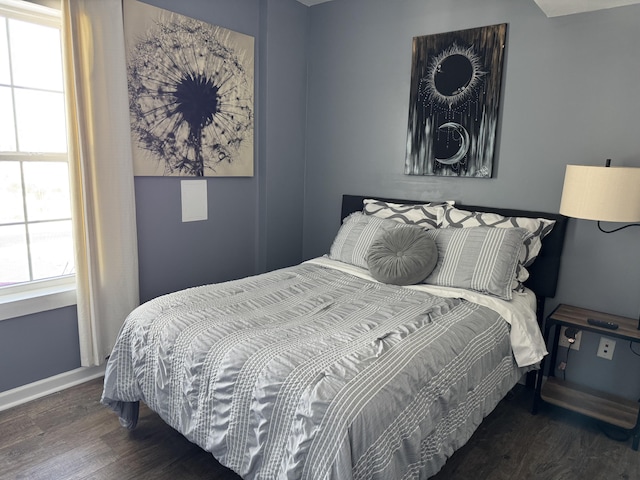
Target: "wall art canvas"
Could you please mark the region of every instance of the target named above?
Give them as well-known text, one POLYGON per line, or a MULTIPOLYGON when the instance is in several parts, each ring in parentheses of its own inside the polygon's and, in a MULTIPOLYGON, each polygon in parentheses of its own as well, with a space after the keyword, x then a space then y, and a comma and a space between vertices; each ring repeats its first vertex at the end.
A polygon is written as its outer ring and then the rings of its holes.
POLYGON ((133 0, 125 0, 124 5, 124 22, 131 125, 133 145, 134 175, 139 176, 253 176, 254 166, 254 38, 243 34, 133 0))
POLYGON ((439 34, 414 37, 412 47, 412 63, 405 174, 412 175, 430 175, 487 178, 492 178, 500 98, 503 60, 506 43, 506 24, 489 26, 439 34))

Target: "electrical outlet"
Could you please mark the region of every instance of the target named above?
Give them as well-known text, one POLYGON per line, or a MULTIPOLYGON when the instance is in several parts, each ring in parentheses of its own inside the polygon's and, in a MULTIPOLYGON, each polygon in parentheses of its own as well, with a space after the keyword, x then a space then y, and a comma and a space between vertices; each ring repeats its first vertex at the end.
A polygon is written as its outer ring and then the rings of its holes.
MULTIPOLYGON (((561 329, 558 345, 569 349, 570 342, 569 344, 568 339, 565 335, 565 331, 567 327, 563 326, 561 329)), ((582 332, 578 331, 576 335, 575 340, 571 349, 574 350, 579 350, 581 341, 582 332)))
POLYGON ((601 337, 598 350, 597 352, 597 356, 605 359, 612 360, 615 348, 616 342, 613 340, 605 337, 601 337))

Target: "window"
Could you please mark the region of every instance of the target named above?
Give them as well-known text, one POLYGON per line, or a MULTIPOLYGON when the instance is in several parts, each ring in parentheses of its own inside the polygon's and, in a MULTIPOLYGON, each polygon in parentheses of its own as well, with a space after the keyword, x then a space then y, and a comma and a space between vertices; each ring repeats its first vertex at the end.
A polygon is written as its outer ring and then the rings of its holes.
MULTIPOLYGON (((27 299, 74 289, 74 262, 69 185, 65 107, 59 12, 25 2, 0 0, 0 303, 4 306, 21 301, 7 312, 0 311, 0 319, 34 312, 23 301, 27 299)), ((49 304, 35 311, 63 305, 49 304)))

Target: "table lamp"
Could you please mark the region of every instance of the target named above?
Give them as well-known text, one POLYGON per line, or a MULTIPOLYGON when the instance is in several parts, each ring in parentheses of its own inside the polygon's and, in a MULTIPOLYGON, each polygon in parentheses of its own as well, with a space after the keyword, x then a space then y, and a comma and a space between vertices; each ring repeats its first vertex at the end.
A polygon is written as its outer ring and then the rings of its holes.
MULTIPOLYGON (((605 233, 612 233, 633 226, 640 226, 640 212, 640 167, 610 167, 610 160, 606 160, 606 166, 595 166, 567 165, 566 169, 560 209, 560 213, 569 217, 597 221, 598 228, 605 233), (611 230, 602 229, 601 222, 629 223, 628 224, 611 230)), ((640 330, 640 317, 638 327, 640 330)))

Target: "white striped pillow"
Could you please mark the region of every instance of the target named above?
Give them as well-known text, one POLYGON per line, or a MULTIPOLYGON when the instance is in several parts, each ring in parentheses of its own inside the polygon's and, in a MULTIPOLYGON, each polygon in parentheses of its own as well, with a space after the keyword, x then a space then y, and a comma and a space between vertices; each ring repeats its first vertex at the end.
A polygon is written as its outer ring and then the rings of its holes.
POLYGON ((481 226, 500 228, 523 228, 528 231, 528 235, 524 242, 524 247, 520 254, 520 260, 517 272, 516 282, 514 282, 514 288, 520 288, 522 283, 528 279, 529 273, 526 268, 533 263, 540 251, 543 238, 550 233, 556 221, 543 218, 515 217, 506 217, 492 212, 478 212, 463 210, 450 206, 445 206, 442 222, 442 228, 465 228, 481 226))
POLYGON ((356 212, 346 217, 335 238, 330 250, 329 258, 347 263, 363 268, 368 269, 367 258, 367 254, 371 245, 378 235, 384 232, 398 228, 407 228, 408 225, 391 220, 366 215, 361 212, 356 212))
POLYGON ((427 235, 434 239, 438 249, 438 262, 434 271, 421 283, 468 289, 495 296, 505 300, 512 300, 512 284, 515 278, 521 252, 529 232, 522 228, 469 227, 471 228, 450 228, 426 231, 427 235))

